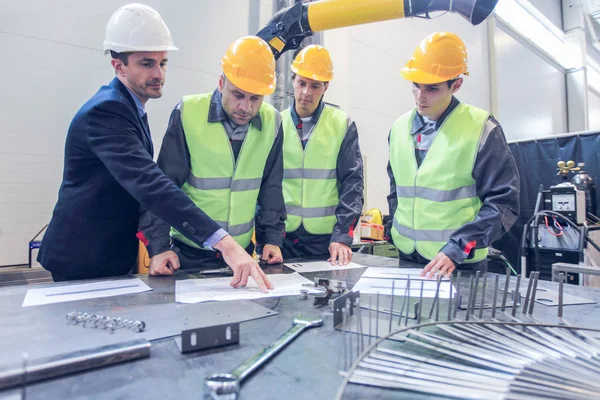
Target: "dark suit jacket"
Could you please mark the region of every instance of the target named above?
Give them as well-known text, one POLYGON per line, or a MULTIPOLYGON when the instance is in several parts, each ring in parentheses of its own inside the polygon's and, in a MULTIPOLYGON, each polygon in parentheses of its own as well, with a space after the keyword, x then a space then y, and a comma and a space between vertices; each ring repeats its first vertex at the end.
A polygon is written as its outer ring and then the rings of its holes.
POLYGON ((108 85, 104 86, 89 100, 78 111, 71 123, 66 138, 63 179, 51 221, 43 239, 37 260, 47 269, 69 279, 83 279, 127 274, 134 265, 138 249, 137 228, 141 210, 146 209, 172 226, 200 245, 220 227, 203 212, 176 186, 161 171, 153 160, 153 150, 150 134, 138 113, 133 99, 123 84, 116 78, 108 85))

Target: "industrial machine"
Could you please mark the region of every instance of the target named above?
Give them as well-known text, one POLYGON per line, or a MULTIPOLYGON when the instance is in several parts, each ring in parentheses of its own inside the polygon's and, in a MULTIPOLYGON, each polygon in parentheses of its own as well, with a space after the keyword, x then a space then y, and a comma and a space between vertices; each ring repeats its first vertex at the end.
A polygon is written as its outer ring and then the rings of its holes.
POLYGON ((300 46, 304 38, 312 36, 315 32, 387 20, 415 17, 422 18, 429 18, 430 12, 445 11, 459 14, 472 24, 477 25, 484 21, 492 12, 499 0, 346 0, 323 0, 309 3, 300 2, 275 14, 266 26, 256 34, 266 41, 271 47, 276 60, 286 51, 296 49, 300 46))
MULTIPOLYGON (((599 220, 596 216, 595 185, 592 178, 583 170, 585 164, 581 163, 576 167, 574 161, 558 161, 557 175, 561 175, 564 181, 545 190, 541 186, 536 204, 534 215, 524 229, 521 247, 522 254, 521 261, 521 273, 526 277, 528 264, 531 270, 539 270, 542 279, 551 280, 552 264, 559 263, 577 264, 586 262, 585 253, 590 243, 595 248, 600 240, 600 229, 599 220), (572 173, 577 174, 569 181, 567 176, 572 173)), ((580 275, 575 273, 568 273, 567 282, 573 284, 580 284, 580 275)))

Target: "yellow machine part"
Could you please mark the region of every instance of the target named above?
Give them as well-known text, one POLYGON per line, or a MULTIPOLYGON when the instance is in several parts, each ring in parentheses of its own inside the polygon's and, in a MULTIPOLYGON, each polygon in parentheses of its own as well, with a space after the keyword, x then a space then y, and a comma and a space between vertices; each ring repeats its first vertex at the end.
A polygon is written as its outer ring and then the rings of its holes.
POLYGON ((375 7, 372 0, 323 0, 314 3, 310 3, 308 7, 308 19, 310 22, 311 31, 315 32, 332 29, 381 21, 396 19, 405 17, 404 6, 404 1, 394 0, 378 0, 375 7))
POLYGON ((137 271, 134 271, 134 273, 141 274, 148 274, 150 262, 150 258, 146 248, 144 244, 140 240, 139 245, 138 256, 137 267, 137 271))
POLYGON ((368 211, 361 216, 361 221, 364 222, 372 224, 381 225, 383 224, 383 218, 380 209, 376 208, 373 208, 368 211))

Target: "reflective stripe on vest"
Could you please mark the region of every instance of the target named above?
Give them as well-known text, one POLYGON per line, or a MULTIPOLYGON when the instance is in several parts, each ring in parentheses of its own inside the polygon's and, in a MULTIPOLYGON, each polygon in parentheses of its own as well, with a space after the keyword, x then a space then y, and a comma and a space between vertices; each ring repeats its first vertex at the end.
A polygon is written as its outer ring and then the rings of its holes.
MULTIPOLYGON (((455 231, 463 225, 474 220, 481 206, 472 173, 479 146, 479 139, 490 114, 486 111, 461 103, 446 119, 440 128, 420 167, 416 163, 413 138, 410 132, 415 111, 403 115, 394 123, 390 138, 390 162, 396 183, 396 191, 398 202, 392 226, 392 236, 398 249, 407 255, 416 250, 427 259, 433 259, 455 231)), ((486 258, 488 249, 475 249, 467 262, 477 262, 486 258)))
POLYGON ((281 112, 284 131, 284 169, 283 192, 287 213, 286 232, 291 232, 297 230, 301 223, 310 234, 331 234, 336 223, 335 210, 340 201, 337 186, 337 160, 340 147, 348 128, 348 115, 341 110, 325 105, 304 149, 296 127, 291 116, 290 108, 281 112))
MULTIPOLYGON (((273 107, 265 103, 261 104, 260 113, 263 130, 258 130, 251 122, 236 162, 234 157, 229 138, 221 122, 215 123, 208 122, 211 94, 184 96, 181 107, 181 118, 187 144, 190 152, 191 164, 190 174, 182 189, 195 203, 201 209, 231 235, 244 248, 250 244, 254 227, 254 219, 258 195, 263 177, 265 164, 280 126, 280 116, 273 107)), ((193 247, 199 247, 173 228, 170 233, 172 237, 193 247)))

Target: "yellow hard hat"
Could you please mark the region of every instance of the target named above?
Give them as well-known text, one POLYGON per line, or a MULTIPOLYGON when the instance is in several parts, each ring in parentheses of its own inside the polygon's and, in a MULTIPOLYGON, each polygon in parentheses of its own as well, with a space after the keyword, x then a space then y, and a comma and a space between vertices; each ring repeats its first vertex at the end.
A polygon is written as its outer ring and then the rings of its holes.
POLYGON ((320 45, 309 45, 300 51, 296 57, 291 67, 291 70, 298 75, 307 78, 323 82, 328 82, 332 80, 333 76, 333 65, 330 56, 329 51, 320 45))
POLYGON ((261 38, 254 36, 247 36, 239 39, 232 43, 221 60, 223 71, 227 79, 240 89, 254 94, 263 95, 267 95, 272 94, 275 90, 276 81, 275 68, 275 60, 272 52, 268 44, 261 38))
POLYGON ((460 76, 461 74, 468 75, 467 68, 467 62, 468 58, 465 43, 456 35, 449 32, 436 32, 424 39, 416 49, 412 57, 401 71, 401 75, 406 79, 413 82, 423 84, 435 84, 451 80, 460 76))

